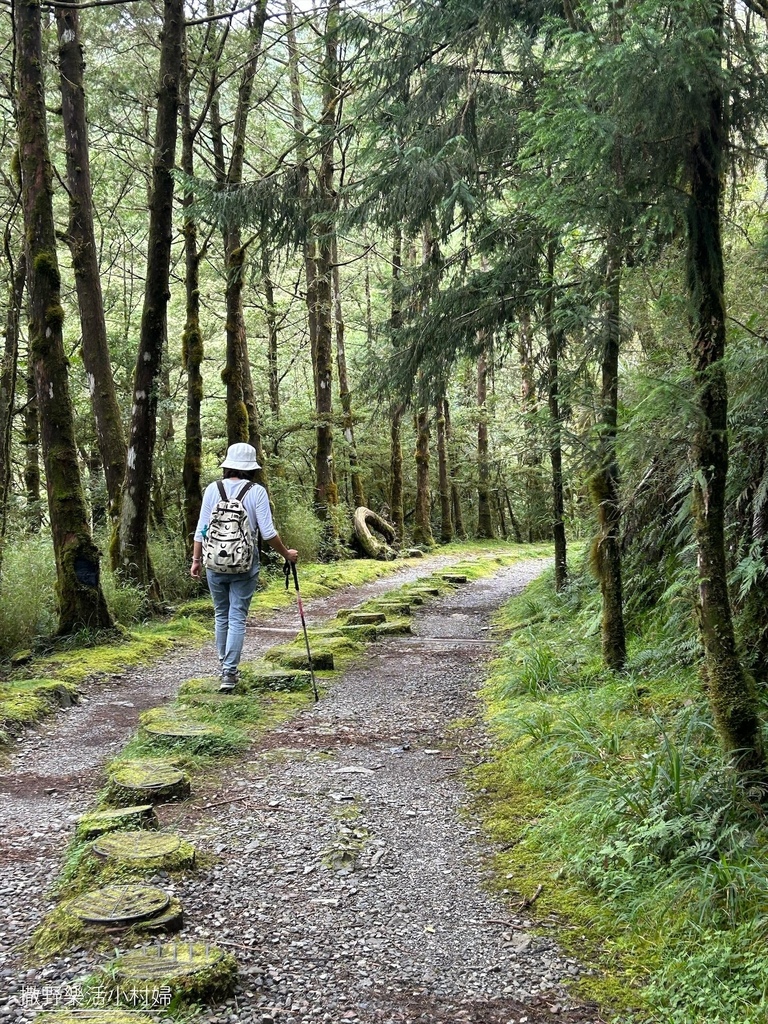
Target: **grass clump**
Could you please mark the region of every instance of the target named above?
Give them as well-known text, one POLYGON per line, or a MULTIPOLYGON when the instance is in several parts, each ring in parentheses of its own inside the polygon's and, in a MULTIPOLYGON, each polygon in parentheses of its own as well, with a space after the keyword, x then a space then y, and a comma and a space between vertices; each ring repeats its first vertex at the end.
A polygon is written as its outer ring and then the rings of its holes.
POLYGON ((765 1020, 768 965, 763 953, 768 930, 768 824, 749 790, 722 757, 698 673, 694 625, 689 609, 659 603, 645 612, 635 607, 627 670, 621 677, 603 668, 600 655, 598 596, 581 576, 558 596, 548 574, 507 605, 497 620, 508 636, 483 692, 498 745, 496 759, 476 772, 479 805, 499 850, 495 858, 497 878, 530 898, 543 885, 535 912, 565 914, 577 927, 576 951, 583 957, 589 948, 606 973, 582 983, 587 994, 610 1001, 622 1020, 649 1020, 675 1024, 741 1024, 765 1020))

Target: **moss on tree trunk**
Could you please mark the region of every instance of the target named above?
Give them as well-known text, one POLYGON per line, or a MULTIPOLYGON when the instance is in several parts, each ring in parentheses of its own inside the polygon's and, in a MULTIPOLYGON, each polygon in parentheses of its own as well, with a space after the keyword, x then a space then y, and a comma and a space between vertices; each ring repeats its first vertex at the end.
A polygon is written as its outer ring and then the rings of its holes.
MULTIPOLYGON (((728 467, 728 395, 724 359, 726 335, 723 256, 720 214, 724 150, 726 142, 722 88, 715 82, 709 96, 708 121, 700 125, 689 154, 690 195, 687 210, 687 273, 692 322, 692 357, 698 412, 691 451, 694 469, 693 514, 698 553, 700 634, 704 648, 708 696, 723 745, 742 770, 766 772, 758 700, 753 678, 744 670, 736 646, 727 582, 724 530, 726 486, 728 467)), ((722 51, 723 10, 719 6, 712 27, 716 30, 713 45, 722 51)))
POLYGON ((167 306, 170 295, 170 263, 172 235, 174 182, 172 173, 175 160, 184 15, 182 0, 164 0, 164 9, 150 207, 147 268, 140 337, 133 384, 133 397, 128 450, 117 545, 119 567, 125 578, 146 588, 152 600, 160 599, 159 587, 152 571, 148 551, 148 529, 155 446, 157 431, 157 409, 164 339, 167 331, 167 306))
POLYGON ((57 571, 58 626, 60 634, 69 634, 84 628, 103 629, 113 625, 100 584, 100 556, 90 534, 78 462, 62 332, 63 317, 52 204, 52 176, 48 150, 44 89, 40 6, 38 0, 26 0, 16 7, 16 41, 18 57, 18 115, 22 189, 29 278, 29 344, 39 408, 42 450, 45 467, 51 528, 57 571))

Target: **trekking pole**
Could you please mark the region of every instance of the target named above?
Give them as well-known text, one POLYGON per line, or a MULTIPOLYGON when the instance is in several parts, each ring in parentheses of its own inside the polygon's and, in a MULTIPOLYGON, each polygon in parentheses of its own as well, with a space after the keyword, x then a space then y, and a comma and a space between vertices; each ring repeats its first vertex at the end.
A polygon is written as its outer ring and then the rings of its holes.
POLYGON ((297 598, 299 612, 303 630, 307 653, 308 662, 311 679, 314 698, 316 704, 319 700, 319 695, 316 681, 304 613, 299 587, 297 571, 295 562, 286 561, 283 570, 285 577, 285 582, 286 590, 289 590, 289 583, 291 572, 292 572, 297 598))

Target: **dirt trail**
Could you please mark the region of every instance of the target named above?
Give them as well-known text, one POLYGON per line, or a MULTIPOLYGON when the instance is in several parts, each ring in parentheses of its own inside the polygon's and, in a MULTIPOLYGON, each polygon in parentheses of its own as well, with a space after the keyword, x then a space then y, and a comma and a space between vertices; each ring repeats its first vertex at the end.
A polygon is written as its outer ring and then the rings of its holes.
MULTIPOLYGON (((189 802, 162 809, 167 823, 218 859, 216 865, 174 884, 186 910, 181 940, 201 937, 232 949, 241 967, 241 989, 225 1006, 206 1010, 202 1019, 211 1024, 362 1024, 411 1022, 497 1024, 555 1021, 599 1023, 599 1015, 571 1000, 562 984, 581 968, 483 889, 482 843, 478 831, 461 810, 467 798, 461 769, 483 756, 486 741, 478 724, 455 727, 477 715, 472 694, 493 651, 488 632, 492 611, 541 571, 541 560, 521 563, 488 579, 461 588, 414 615, 414 636, 374 644, 316 706, 263 737, 226 779, 213 779, 189 802)), ((0 1020, 31 1020, 35 1012, 22 1003, 23 990, 65 983, 91 970, 98 958, 81 950, 27 975, 11 950, 46 910, 43 886, 54 876, 75 816, 92 801, 103 764, 134 730, 138 711, 174 694, 181 679, 216 671, 213 651, 182 652, 151 670, 134 670, 19 745, 12 771, 0 778, 0 853, 10 866, 0 878, 0 899, 13 906, 12 918, 0 926, 0 1020)), ((306 604, 311 621, 406 582, 402 574, 306 604)), ((252 658, 276 641, 281 615, 249 631, 247 657, 252 658)), ((409 578, 435 570, 435 561, 406 570, 409 578)))

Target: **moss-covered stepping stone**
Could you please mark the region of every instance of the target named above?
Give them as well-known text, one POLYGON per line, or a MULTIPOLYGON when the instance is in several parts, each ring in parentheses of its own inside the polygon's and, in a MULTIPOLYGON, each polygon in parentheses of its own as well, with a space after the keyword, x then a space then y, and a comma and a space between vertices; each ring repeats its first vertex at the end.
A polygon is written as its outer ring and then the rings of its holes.
POLYGON ((160 914, 152 918, 133 924, 133 930, 140 933, 154 935, 178 931, 183 923, 183 908, 181 902, 175 898, 171 898, 167 908, 160 914))
POLYGON ((117 861, 145 863, 157 863, 174 870, 193 866, 195 861, 195 851, 193 846, 175 834, 143 831, 109 832, 94 841, 91 848, 95 854, 101 857, 117 861))
POLYGON ((38 1015, 39 1020, 45 1024, 152 1024, 151 1018, 134 1010, 128 1011, 117 1009, 79 1009, 74 1010, 56 1009, 38 1015))
POLYGON ((383 637, 393 635, 400 635, 411 634, 412 630, 410 620, 402 618, 380 624, 376 628, 376 633, 377 637, 383 637))
POLYGON ((234 986, 237 973, 237 964, 233 956, 217 948, 199 943, 172 943, 168 942, 132 950, 113 960, 110 966, 110 976, 119 991, 142 990, 147 984, 150 988, 167 987, 174 995, 187 1002, 208 1002, 227 996, 234 986))
POLYGON ((417 548, 408 549, 405 553, 405 557, 410 558, 421 558, 425 557, 424 552, 417 548))
POLYGON ((408 616, 411 615, 411 607, 410 603, 401 601, 386 601, 382 600, 376 602, 376 606, 388 615, 408 616))
POLYGON ((447 574, 442 574, 442 579, 447 582, 453 584, 464 584, 468 582, 468 578, 465 574, 449 573, 447 574))
POLYGON ((128 762, 116 768, 111 772, 108 792, 112 802, 135 803, 138 798, 160 802, 183 799, 190 794, 190 780, 186 773, 169 764, 149 761, 145 762, 128 762))
POLYGON ((439 596, 441 592, 439 588, 435 586, 420 586, 414 591, 417 595, 428 596, 439 596))
MULTIPOLYGON (((267 652, 267 656, 276 661, 285 668, 298 669, 308 669, 309 665, 306 651, 296 650, 274 649, 274 655, 272 651, 267 652)), ((331 651, 312 651, 312 659, 314 670, 334 670, 334 657, 331 651)))
POLYGON ((157 917, 167 909, 171 900, 170 895, 160 888, 139 883, 121 885, 115 884, 87 892, 76 898, 69 904, 68 911, 85 924, 97 925, 104 927, 128 927, 134 924, 157 917))
POLYGON ((386 616, 384 612, 366 611, 356 611, 350 613, 346 620, 348 625, 373 625, 382 623, 386 620, 386 616))
POLYGON ((80 839, 91 839, 114 830, 139 829, 156 829, 159 823, 152 803, 90 812, 81 816, 76 827, 76 836, 80 839))
POLYGON ((293 691, 311 687, 311 673, 304 669, 259 668, 246 670, 241 677, 241 685, 245 688, 246 692, 252 689, 259 690, 284 690, 293 691))

